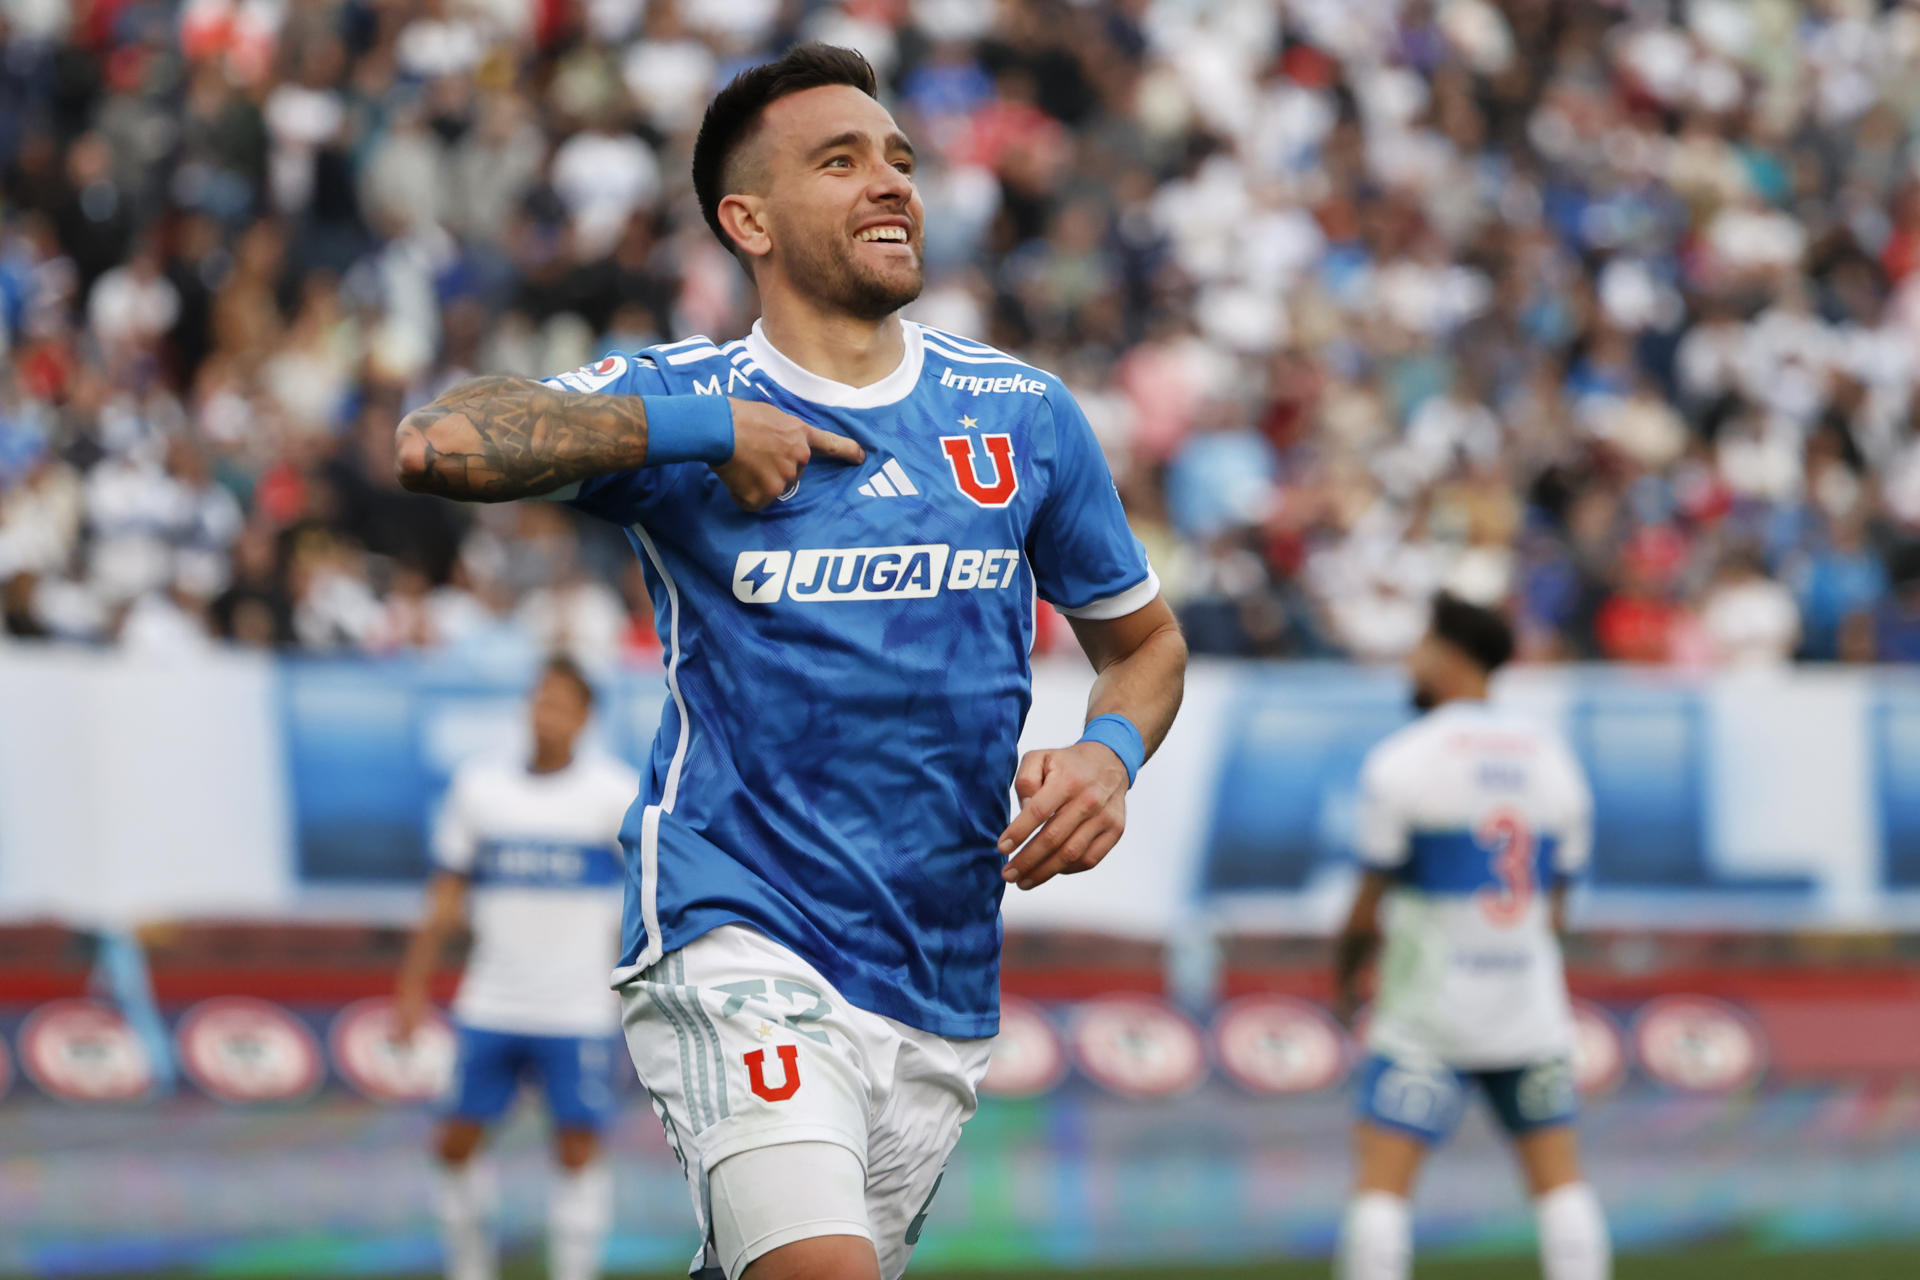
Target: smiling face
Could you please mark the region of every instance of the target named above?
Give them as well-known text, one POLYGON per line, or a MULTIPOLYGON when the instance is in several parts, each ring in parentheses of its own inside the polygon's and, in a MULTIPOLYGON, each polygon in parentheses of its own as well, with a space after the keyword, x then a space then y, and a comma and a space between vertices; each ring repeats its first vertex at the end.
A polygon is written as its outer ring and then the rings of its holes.
POLYGON ((923 286, 923 205, 913 184, 913 150, 884 106, 852 86, 830 85, 790 94, 771 103, 729 167, 726 196, 718 213, 731 238, 749 258, 762 292, 786 287, 822 308, 877 322, 917 298, 923 286))

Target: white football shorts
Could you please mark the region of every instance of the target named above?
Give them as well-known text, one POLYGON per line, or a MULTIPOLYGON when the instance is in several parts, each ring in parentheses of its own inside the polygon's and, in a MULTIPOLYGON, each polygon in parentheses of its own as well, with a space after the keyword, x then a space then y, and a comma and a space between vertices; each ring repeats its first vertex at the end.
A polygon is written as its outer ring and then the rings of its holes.
POLYGON ((992 1040, 942 1038, 852 1005, 806 961, 751 929, 729 924, 673 952, 620 988, 625 1034, 638 1073, 688 1178, 699 1230, 705 1241, 692 1270, 712 1269, 734 1280, 753 1259, 783 1244, 818 1236, 863 1234, 872 1241, 886 1280, 902 1275, 961 1127, 977 1108, 977 1088, 987 1069, 992 1040), (827 1144, 817 1184, 808 1196, 756 1194, 745 1182, 757 1168, 783 1168, 792 1161, 742 1161, 717 1205, 710 1188, 714 1168, 735 1155, 792 1144, 827 1144), (835 1147, 857 1156, 865 1188, 852 1185, 835 1147), (715 1225, 715 1212, 756 1218, 715 1225), (721 1258, 716 1238, 737 1256, 721 1258))

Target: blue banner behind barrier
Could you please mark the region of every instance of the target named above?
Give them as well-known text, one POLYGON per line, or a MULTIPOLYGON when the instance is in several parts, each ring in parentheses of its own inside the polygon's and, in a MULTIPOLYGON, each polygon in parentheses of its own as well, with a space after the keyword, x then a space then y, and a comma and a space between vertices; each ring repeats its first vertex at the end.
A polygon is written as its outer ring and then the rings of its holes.
MULTIPOLYGON (((1736 916, 1772 921, 1859 916, 1863 900, 1920 884, 1920 693, 1887 691, 1869 718, 1861 693, 1872 685, 1862 676, 1744 687, 1732 682, 1688 684, 1626 671, 1529 673, 1505 695, 1557 723, 1589 773, 1596 806, 1595 852, 1589 881, 1600 902, 1645 904, 1662 898, 1722 904, 1736 916), (1877 762, 1874 777, 1856 777, 1853 760, 1877 762), (1820 713, 1811 728, 1800 719, 1807 703, 1820 713)), ((1344 865, 1349 855, 1360 766, 1368 749, 1410 717, 1402 682, 1376 672, 1280 671, 1244 678, 1221 727, 1226 737, 1202 882, 1210 895, 1300 893, 1344 865)))
POLYGON ((1282 669, 1248 675, 1223 727, 1228 739, 1217 782, 1213 827, 1206 853, 1205 886, 1212 893, 1249 889, 1293 891, 1305 886, 1316 868, 1346 861, 1351 847, 1354 793, 1362 760, 1372 746, 1412 717, 1404 688, 1398 680, 1381 673, 1301 671, 1282 669))
POLYGON ((303 877, 313 880, 418 878, 426 870, 426 802, 446 780, 433 777, 419 747, 419 711, 411 681, 398 678, 395 669, 355 664, 317 666, 300 664, 285 672, 285 718, 289 781, 297 819, 298 865, 303 877))
POLYGON ((1874 757, 1876 763, 1880 813, 1884 835, 1884 877, 1888 888, 1920 890, 1920 689, 1909 687, 1883 690, 1873 709, 1874 757))
MULTIPOLYGON (((1601 915, 1704 924, 1876 924, 1920 917, 1920 729, 1920 685, 1889 672, 1691 682, 1624 671, 1559 669, 1516 673, 1499 694, 1558 724, 1589 771, 1597 805, 1591 890, 1601 915)), ((423 661, 289 663, 281 671, 284 736, 299 877, 307 885, 408 881, 423 875, 432 816, 455 767, 473 754, 514 750, 523 739, 524 696, 531 666, 473 669, 423 661)), ((1153 857, 1190 863, 1191 910, 1213 901, 1319 901, 1348 871, 1358 773, 1367 750, 1410 718, 1403 681, 1392 673, 1339 667, 1249 665, 1229 672, 1228 694, 1188 713, 1209 723, 1183 725, 1187 738, 1216 744, 1200 821, 1190 830, 1156 830, 1153 857)), ((665 691, 657 668, 606 673, 594 731, 599 746, 638 764, 656 728, 665 691)), ((1142 826, 1166 768, 1147 768, 1133 802, 1142 826)))
POLYGON ((1696 694, 1689 690, 1621 690, 1605 698, 1579 697, 1569 713, 1569 739, 1588 772, 1595 799, 1594 881, 1655 887, 1702 886, 1711 882, 1706 852, 1703 714, 1696 694))
MULTIPOLYGON (((387 662, 296 662, 283 668, 282 703, 300 877, 312 884, 415 880, 425 875, 432 818, 457 766, 472 756, 514 750, 524 739, 525 693, 535 673, 529 665, 485 669, 453 668, 426 659, 387 662)), ((653 736, 664 692, 658 670, 621 670, 597 678, 594 745, 639 765, 653 736)))
MULTIPOLYGON (((458 666, 440 658, 277 662, 226 653, 160 668, 111 655, 0 654, 0 699, 59 728, 0 754, 0 916, 49 916, 95 926, 203 914, 267 916, 304 910, 308 891, 376 888, 414 884, 424 872, 431 821, 454 769, 472 756, 525 749, 525 695, 537 661, 458 666)), ((1558 726, 1589 770, 1596 799, 1596 854, 1581 920, 1600 927, 1875 928, 1920 926, 1920 676, 1900 669, 1816 669, 1698 678, 1607 668, 1535 668, 1509 672, 1495 696, 1558 726)), ((1334 665, 1195 663, 1181 721, 1130 797, 1128 834, 1098 874, 1008 900, 1010 928, 1083 928, 1177 940, 1211 919, 1239 929, 1330 929, 1346 904, 1358 769, 1368 749, 1409 717, 1404 684, 1393 673, 1334 665)), ((604 672, 593 733, 601 747, 638 764, 658 727, 665 686, 657 666, 604 672)), ((1037 663, 1033 716, 1022 746, 1054 745, 1077 737, 1089 675, 1084 662, 1037 663)))

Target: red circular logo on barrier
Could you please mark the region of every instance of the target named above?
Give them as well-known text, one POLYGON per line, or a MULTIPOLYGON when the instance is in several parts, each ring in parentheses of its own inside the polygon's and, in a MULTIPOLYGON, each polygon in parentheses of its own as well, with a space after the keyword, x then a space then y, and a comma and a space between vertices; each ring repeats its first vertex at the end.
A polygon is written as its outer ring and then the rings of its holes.
POLYGON ((175 1031, 176 1044, 184 1070, 199 1088, 221 1101, 238 1103, 295 1101, 311 1095, 321 1084, 324 1070, 319 1044, 306 1026, 286 1010, 260 999, 220 997, 201 1002, 185 1012, 175 1031))
POLYGON ((82 999, 53 1001, 34 1010, 22 1024, 18 1039, 21 1064, 29 1078, 44 1092, 64 1100, 90 1102, 123 1102, 144 1098, 155 1084, 155 1069, 146 1045, 118 1011, 103 1003, 82 999))
POLYGON ((1140 996, 1106 996, 1082 1003, 1072 1013, 1069 1036, 1074 1056, 1081 1069, 1100 1086, 1123 1096, 1138 1098, 1168 1097, 1190 1091, 1204 1079, 1208 1067, 1201 1035, 1188 1018, 1164 1002, 1140 996))
POLYGON ((1577 999, 1572 1002, 1573 1043, 1572 1066, 1576 1088, 1583 1097, 1598 1097, 1612 1092, 1622 1083, 1627 1072, 1627 1057, 1624 1039, 1613 1018, 1597 1005, 1577 999))
POLYGON ((984 1094, 1005 1098, 1027 1098, 1047 1093, 1059 1085, 1069 1070, 1066 1051, 1060 1037, 1039 1007, 1024 999, 1002 997, 1000 1031, 994 1043, 989 1069, 979 1089, 984 1094))
POLYGON ((331 1057, 340 1074, 353 1088, 374 1101, 411 1103, 436 1099, 445 1093, 452 1077, 457 1046, 456 1036, 450 1023, 436 1011, 429 1011, 406 1045, 394 1040, 393 1000, 381 996, 356 1002, 340 1011, 331 1025, 328 1038, 331 1057))
POLYGON ((1229 1002, 1216 1016, 1211 1029, 1217 1058, 1225 1070, 1244 1087, 1262 1094, 1285 1095, 1322 1091, 1340 1084, 1350 1065, 1343 1028, 1323 1009, 1300 1000, 1274 995, 1254 995, 1229 1002))
POLYGON ((1762 1033, 1752 1018, 1734 1006, 1718 1000, 1693 996, 1660 997, 1644 1006, 1634 1020, 1632 1036, 1636 1058, 1649 1075, 1670 1087, 1695 1092, 1728 1092, 1756 1082, 1766 1071, 1767 1053, 1762 1033))

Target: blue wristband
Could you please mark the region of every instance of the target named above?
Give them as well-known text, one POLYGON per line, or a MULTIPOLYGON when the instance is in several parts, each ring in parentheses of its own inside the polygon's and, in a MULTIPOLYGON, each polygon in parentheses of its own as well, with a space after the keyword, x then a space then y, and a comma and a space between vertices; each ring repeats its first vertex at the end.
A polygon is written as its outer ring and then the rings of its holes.
POLYGON ((718 464, 730 461, 734 451, 734 427, 730 401, 722 395, 642 396, 648 437, 645 466, 659 466, 695 461, 718 464))
POLYGON ((1119 758, 1126 769, 1131 787, 1145 761, 1146 753, 1143 737, 1131 720, 1121 714, 1107 713, 1096 717, 1087 723, 1079 742, 1097 742, 1111 749, 1119 758))

